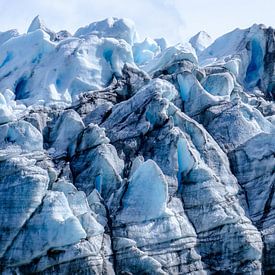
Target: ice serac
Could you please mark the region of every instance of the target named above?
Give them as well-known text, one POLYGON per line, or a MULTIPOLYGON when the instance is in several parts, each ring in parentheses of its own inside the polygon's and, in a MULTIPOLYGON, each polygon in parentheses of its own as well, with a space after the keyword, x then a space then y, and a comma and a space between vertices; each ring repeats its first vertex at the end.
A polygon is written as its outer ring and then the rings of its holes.
POLYGON ((39 15, 34 18, 29 27, 27 33, 29 33, 35 31, 39 29, 44 31, 45 32, 50 36, 50 40, 55 41, 60 41, 71 36, 71 34, 67 31, 64 30, 60 31, 57 33, 49 29, 44 22, 42 18, 39 15))
POLYGON ((200 31, 200 32, 196 34, 196 35, 191 38, 190 38, 189 42, 196 51, 197 55, 200 55, 202 51, 206 49, 207 47, 211 45, 212 41, 212 39, 209 34, 208 34, 204 31, 200 31))
POLYGON ((208 34, 200 32, 187 43, 167 47, 165 40, 148 38, 139 42, 134 24, 127 19, 110 18, 81 28, 72 36, 66 31, 56 32, 47 28, 40 17, 35 17, 26 35, 13 30, 0 34, 0 274, 193 274, 273 274, 275 270, 275 215, 274 182, 275 152, 274 29, 258 24, 244 30, 237 29, 211 43, 208 34))
POLYGON ((84 129, 84 125, 81 118, 78 113, 73 110, 69 110, 62 113, 60 117, 55 121, 54 126, 49 132, 49 140, 51 153, 56 157, 59 157, 63 155, 67 156, 69 147, 73 141, 77 138, 78 134, 84 129))
POLYGON ((33 20, 29 27, 27 32, 29 33, 40 29, 41 30, 42 30, 47 33, 50 37, 51 40, 54 40, 55 38, 55 33, 46 27, 46 26, 42 19, 38 16, 36 16, 33 20))
MULTIPOLYGON (((37 104, 44 105, 67 105, 76 100, 81 92, 97 90, 108 86, 112 81, 114 76, 121 77, 123 66, 127 63, 134 65, 133 57, 131 47, 125 40, 118 37, 115 38, 111 35, 104 36, 88 35, 81 38, 73 37, 69 37, 60 41, 51 39, 52 34, 41 22, 39 18, 35 18, 28 33, 8 40, 0 46, 0 77, 1 81, 0 86, 1 92, 9 88, 15 95, 15 99, 23 102, 27 105, 37 104)), ((131 30, 126 28, 125 35, 130 35, 131 30)), ((116 28, 113 33, 120 33, 116 28)))
POLYGON ((211 46, 206 49, 199 55, 199 59, 202 64, 221 64, 233 72, 237 78, 246 89, 250 90, 257 86, 270 97, 274 97, 274 29, 265 27, 264 25, 259 25, 255 24, 251 27, 243 30, 237 29, 217 39, 211 46))
POLYGON ((81 28, 77 30, 74 36, 78 37, 90 35, 96 35, 100 37, 106 37, 125 40, 128 44, 133 45, 134 43, 137 39, 137 35, 134 23, 129 19, 121 19, 113 17, 111 17, 104 20, 97 22, 92 23, 89 25, 85 27, 81 28))
POLYGON ((29 263, 35 258, 42 255, 52 248, 63 246, 79 242, 82 238, 85 239, 86 235, 77 218, 73 216, 65 196, 63 193, 53 192, 49 191, 43 200, 41 208, 28 222, 25 228, 18 235, 11 247, 7 252, 4 258, 9 264, 18 264, 29 263))
POLYGON ((273 226, 274 222, 273 213, 274 205, 272 192, 274 179, 273 173, 274 167, 274 142, 272 141, 274 133, 274 126, 257 110, 243 103, 232 105, 228 105, 211 108, 207 111, 206 116, 213 121, 203 121, 206 127, 220 145, 223 150, 227 152, 231 163, 231 169, 236 176, 245 193, 249 215, 251 219, 261 232, 266 246, 264 256, 265 262, 274 267, 274 262, 272 254, 274 250, 274 242, 270 236, 274 230, 273 226))
POLYGON ((4 43, 10 39, 14 37, 20 36, 19 35, 19 34, 17 30, 15 29, 11 29, 13 30, 9 30, 4 32, 0 32, 0 45, 4 43))
POLYGON ((155 56, 161 52, 161 49, 157 42, 157 41, 154 40, 149 38, 145 38, 143 42, 134 44, 133 49, 134 60, 137 65, 143 65, 147 63, 152 60, 155 56))
POLYGON ((168 204, 168 184, 161 170, 155 162, 149 159, 140 165, 133 174, 122 198, 122 209, 118 212, 114 218, 114 241, 116 253, 118 261, 118 267, 119 272, 130 272, 135 274, 146 273, 161 274, 194 272, 196 274, 204 274, 201 258, 195 250, 196 234, 184 211, 178 198, 172 198, 168 204), (171 242, 169 247, 166 242, 171 242), (128 259, 127 254, 132 256, 128 259), (126 226, 126 233, 124 228, 126 226))
POLYGON ((103 198, 107 199, 114 191, 120 187, 123 178, 121 178, 124 166, 124 161, 120 159, 114 146, 109 143, 109 139, 106 138, 104 130, 96 125, 90 123, 85 130, 81 133, 79 135, 75 146, 76 148, 71 160, 71 169, 74 176, 74 183, 79 189, 84 191, 88 195, 95 189, 100 193, 103 198))
POLYGON ((194 49, 191 45, 190 43, 182 44, 180 44, 180 43, 176 45, 165 49, 150 62, 144 66, 144 70, 150 74, 155 74, 158 70, 162 70, 172 64, 176 62, 179 62, 183 60, 187 60, 193 63, 197 63, 197 57, 196 53, 194 49))
MULTIPOLYGON (((181 194, 181 199, 167 210, 162 219, 158 212, 154 212, 155 220, 171 220, 173 216, 173 210, 178 212, 179 202, 183 203, 183 210, 181 214, 186 223, 194 226, 197 248, 202 260, 207 266, 206 270, 221 272, 236 271, 245 273, 247 270, 260 272, 261 262, 262 241, 259 233, 246 216, 243 208, 238 199, 239 188, 236 180, 230 171, 228 159, 210 135, 194 121, 180 111, 171 101, 177 101, 177 96, 166 97, 164 91, 171 87, 166 82, 158 80, 157 84, 162 84, 162 89, 154 89, 156 94, 148 92, 156 85, 154 81, 143 88, 130 99, 120 104, 120 110, 126 110, 128 125, 135 125, 136 133, 129 131, 129 137, 125 137, 127 127, 116 128, 116 135, 110 135, 111 139, 119 149, 122 142, 117 139, 127 140, 127 146, 123 146, 124 154, 134 162, 136 154, 142 153, 145 158, 154 160, 162 170, 168 185, 169 194, 172 200, 177 194, 181 194), (132 107, 136 115, 140 116, 139 120, 127 115, 127 105, 132 107), (236 250, 246 262, 245 266, 240 265, 239 258, 234 256, 236 250), (225 255, 222 261, 213 260, 212 254, 225 255), (213 241, 217 244, 216 248, 208 251, 208 248, 213 241), (147 129, 141 127, 146 121, 150 122, 147 129), (228 239, 222 235, 231 233, 228 239), (159 105, 158 111, 152 112, 159 105), (238 242, 233 239, 237 238, 238 242)), ((129 184, 121 192, 124 196, 120 199, 122 209, 115 217, 115 222, 130 223, 126 226, 139 230, 131 223, 136 224, 142 216, 143 211, 148 214, 151 210, 147 205, 147 195, 143 194, 143 199, 138 199, 140 193, 146 192, 148 183, 155 184, 149 177, 143 180, 147 172, 146 162, 137 167, 129 180, 129 184), (135 213, 139 213, 140 218, 133 218, 135 213), (128 207, 133 216, 126 219, 125 217, 130 216, 128 207)), ((171 263, 174 262, 176 266, 172 267, 169 262, 162 267, 169 272, 180 272, 189 268, 195 258, 191 258, 189 262, 171 256, 171 263)), ((115 109, 103 125, 107 129, 114 129, 112 124, 107 123, 117 117, 124 122, 123 117, 117 113, 119 109, 115 109)), ((160 211, 163 207, 163 203, 156 201, 155 197, 162 198, 151 193, 150 206, 160 211)), ((144 249, 138 245, 136 233, 132 233, 139 249, 144 249)), ((147 247, 148 251, 154 256, 153 247, 147 247)), ((200 270, 198 261, 195 270, 200 270)), ((156 169, 150 169, 152 175, 156 169)), ((124 235, 129 238, 129 229, 127 229, 128 235, 124 235)), ((153 228, 159 227, 157 222, 153 228)))
POLYGON ((161 171, 154 161, 149 160, 141 164, 137 169, 132 176, 126 193, 122 201, 123 209, 117 220, 131 223, 132 222, 140 222, 147 221, 152 219, 156 219, 164 215, 166 211, 166 205, 168 197, 168 186, 165 180, 165 178, 161 171), (152 180, 149 180, 151 176, 152 180))

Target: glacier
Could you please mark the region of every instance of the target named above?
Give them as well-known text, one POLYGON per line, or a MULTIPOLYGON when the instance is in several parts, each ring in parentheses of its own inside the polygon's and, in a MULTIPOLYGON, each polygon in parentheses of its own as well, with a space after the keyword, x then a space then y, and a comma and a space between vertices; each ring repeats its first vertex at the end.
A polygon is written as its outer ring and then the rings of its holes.
POLYGON ((0 33, 0 274, 171 274, 273 274, 275 270, 275 34, 274 28, 256 24, 246 29, 237 29, 212 41, 211 37, 204 31, 198 33, 187 42, 169 45, 165 38, 147 38, 140 40, 134 23, 130 19, 110 18, 79 28, 73 35, 64 30, 57 32, 48 28, 38 15, 33 20, 26 33, 20 34, 16 29, 0 33))

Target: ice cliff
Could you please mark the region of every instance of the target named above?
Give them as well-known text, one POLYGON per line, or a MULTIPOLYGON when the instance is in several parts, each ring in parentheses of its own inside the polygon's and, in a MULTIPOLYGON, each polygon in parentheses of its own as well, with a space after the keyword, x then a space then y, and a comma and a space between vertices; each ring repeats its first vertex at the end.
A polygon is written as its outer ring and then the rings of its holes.
POLYGON ((252 274, 271 274, 275 269, 275 30, 258 24, 244 30, 237 29, 212 42, 208 34, 201 32, 190 39, 190 43, 168 46, 166 40, 147 38, 140 42, 134 25, 130 20, 111 18, 81 28, 73 35, 65 31, 55 32, 47 28, 40 18, 36 16, 26 34, 20 34, 14 29, 0 34, 0 274, 252 274))

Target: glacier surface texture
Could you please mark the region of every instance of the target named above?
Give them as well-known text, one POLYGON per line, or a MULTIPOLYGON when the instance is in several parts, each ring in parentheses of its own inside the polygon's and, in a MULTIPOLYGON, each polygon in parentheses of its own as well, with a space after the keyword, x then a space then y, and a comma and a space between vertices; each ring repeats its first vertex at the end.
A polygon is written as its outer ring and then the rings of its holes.
POLYGON ((275 270, 275 34, 274 28, 256 25, 246 29, 237 29, 213 41, 207 33, 201 31, 187 43, 169 46, 164 38, 139 40, 134 23, 127 19, 110 18, 79 29, 73 35, 66 31, 55 32, 47 28, 40 18, 36 16, 25 35, 12 30, 0 33, 0 274, 6 274, 194 274, 272 274, 275 270))

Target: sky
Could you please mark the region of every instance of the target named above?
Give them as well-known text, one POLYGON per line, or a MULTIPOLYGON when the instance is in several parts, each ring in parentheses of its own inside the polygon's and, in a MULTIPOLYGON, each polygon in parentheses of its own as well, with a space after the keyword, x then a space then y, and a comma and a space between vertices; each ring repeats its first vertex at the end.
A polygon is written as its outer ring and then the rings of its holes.
POLYGON ((14 28, 18 29, 21 33, 26 32, 33 18, 37 15, 41 17, 49 28, 55 31, 65 29, 73 33, 80 27, 87 25, 92 22, 104 19, 108 17, 126 17, 131 19, 135 22, 137 30, 141 39, 148 36, 153 38, 164 37, 172 44, 186 41, 192 36, 201 30, 208 32, 213 38, 215 38, 236 28, 246 28, 256 23, 262 23, 266 25, 275 27, 275 0, 162 0, 0 0, 0 31, 3 31, 14 28))

